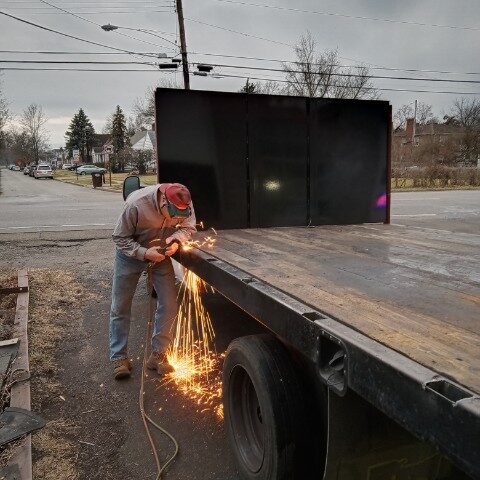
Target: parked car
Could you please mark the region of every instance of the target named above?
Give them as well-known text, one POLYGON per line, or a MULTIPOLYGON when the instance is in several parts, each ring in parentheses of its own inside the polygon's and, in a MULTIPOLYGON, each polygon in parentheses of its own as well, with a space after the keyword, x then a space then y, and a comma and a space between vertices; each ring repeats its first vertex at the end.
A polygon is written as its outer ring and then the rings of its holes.
POLYGON ((70 164, 63 164, 62 167, 63 170, 70 170, 74 169, 74 165, 70 164))
POLYGON ((29 176, 34 177, 34 173, 37 166, 37 164, 31 164, 29 167, 29 176))
POLYGON ((76 170, 78 174, 83 175, 95 173, 106 173, 107 169, 90 164, 86 165, 84 165, 77 168, 77 170, 76 170))
POLYGON ((34 176, 36 179, 43 178, 48 178, 53 179, 53 170, 52 170, 50 165, 46 164, 42 164, 44 165, 38 165, 34 171, 34 176))
POLYGON ((12 168, 13 171, 19 171, 21 170, 20 166, 16 165, 13 165, 12 168))
POLYGON ((24 167, 23 172, 24 175, 28 175, 30 170, 30 165, 29 167, 28 165, 24 167))

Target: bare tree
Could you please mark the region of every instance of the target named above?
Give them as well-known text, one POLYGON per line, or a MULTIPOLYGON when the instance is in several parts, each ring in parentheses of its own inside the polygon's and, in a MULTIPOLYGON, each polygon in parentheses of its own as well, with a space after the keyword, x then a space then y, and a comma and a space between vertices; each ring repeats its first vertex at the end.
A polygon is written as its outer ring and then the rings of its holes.
POLYGON ((438 121, 433 114, 432 106, 428 104, 422 102, 418 102, 417 107, 417 111, 416 120, 418 124, 425 125, 434 122, 438 121))
POLYGON ((10 117, 8 106, 8 103, 4 95, 2 82, 0 78, 0 149, 5 147, 6 138, 5 127, 10 117))
POLYGON ((258 82, 256 85, 255 93, 262 94, 266 94, 270 95, 281 94, 282 90, 278 82, 272 81, 264 81, 262 82, 258 82))
POLYGON ((414 117, 414 112, 413 108, 411 104, 405 104, 398 108, 395 112, 393 116, 393 122, 395 128, 405 128, 406 120, 414 117))
POLYGON ((113 114, 109 114, 106 119, 105 122, 105 123, 102 129, 102 133, 105 134, 110 134, 112 130, 113 114))
POLYGON ((267 94, 271 95, 276 94, 281 94, 282 90, 278 82, 272 81, 260 81, 256 83, 252 82, 247 78, 245 85, 237 91, 241 93, 256 94, 267 94))
POLYGON ((143 98, 138 98, 134 101, 133 109, 134 116, 133 125, 136 131, 143 129, 149 129, 155 120, 155 91, 157 87, 179 89, 184 88, 175 81, 168 79, 161 79, 159 83, 155 86, 152 86, 147 89, 143 98))
POLYGON ((45 125, 47 121, 46 117, 41 106, 37 104, 30 104, 23 112, 20 120, 20 124, 23 130, 26 134, 28 138, 30 146, 30 158, 36 162, 39 162, 40 152, 46 147, 47 141, 47 133, 45 129, 45 125))
MULTIPOLYGON (((413 103, 403 105, 397 109, 393 117, 394 127, 397 128, 405 128, 406 120, 410 118, 414 118, 414 110, 413 103)), ((437 121, 433 114, 432 107, 431 105, 420 102, 417 105, 417 123, 423 125, 436 121, 437 121)))
POLYGON ((311 33, 307 32, 294 47, 296 62, 283 63, 283 69, 286 75, 287 85, 285 89, 286 94, 313 97, 350 98, 358 99, 363 98, 378 98, 378 92, 373 85, 369 69, 365 66, 345 67, 340 64, 336 50, 326 50, 320 53, 317 52, 317 44, 311 33))
POLYGON ((30 147, 30 140, 26 132, 14 127, 12 127, 5 133, 6 147, 4 151, 5 157, 9 158, 9 163, 20 162, 26 165, 30 160, 30 156, 31 152, 30 147))
POLYGON ((462 137, 461 154, 463 160, 466 164, 477 165, 480 160, 480 100, 476 98, 467 99, 467 98, 456 99, 452 108, 452 116, 464 130, 462 137))
POLYGON ((467 129, 474 130, 480 128, 480 100, 476 98, 467 99, 467 98, 456 99, 453 105, 452 112, 452 116, 458 121, 460 125, 467 129))

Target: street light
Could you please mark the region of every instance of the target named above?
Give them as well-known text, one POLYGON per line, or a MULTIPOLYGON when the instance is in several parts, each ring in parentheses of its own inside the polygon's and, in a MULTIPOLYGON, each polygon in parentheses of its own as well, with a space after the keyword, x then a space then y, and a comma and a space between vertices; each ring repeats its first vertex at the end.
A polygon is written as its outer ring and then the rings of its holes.
MULTIPOLYGON (((180 51, 182 56, 183 72, 185 89, 189 89, 190 87, 187 55, 183 17, 183 11, 181 3, 181 0, 176 0, 177 12, 179 18, 180 40, 181 48, 175 43, 155 33, 151 30, 138 28, 133 28, 109 24, 102 25, 101 28, 107 32, 119 29, 131 30, 147 34, 161 39, 175 46, 180 51)), ((165 54, 164 56, 159 58, 164 58, 168 55, 165 54)))
POLYGON ((144 33, 161 39, 173 45, 177 48, 179 48, 177 44, 157 34, 152 31, 147 29, 133 28, 115 25, 108 23, 109 24, 102 25, 101 28, 105 31, 110 32, 108 31, 113 31, 118 29, 135 31, 144 33))

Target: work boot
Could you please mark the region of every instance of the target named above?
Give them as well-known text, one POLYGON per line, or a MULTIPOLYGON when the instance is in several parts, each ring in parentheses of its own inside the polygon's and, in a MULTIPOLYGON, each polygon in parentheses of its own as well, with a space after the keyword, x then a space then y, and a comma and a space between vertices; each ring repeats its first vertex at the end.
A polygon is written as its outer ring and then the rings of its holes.
POLYGON ((119 359, 113 361, 114 378, 117 380, 125 378, 130 377, 131 373, 132 367, 131 363, 129 359, 119 359))
POLYGON ((164 376, 174 371, 174 369, 169 363, 166 354, 157 352, 152 352, 146 363, 147 368, 151 370, 156 370, 160 376, 164 376))

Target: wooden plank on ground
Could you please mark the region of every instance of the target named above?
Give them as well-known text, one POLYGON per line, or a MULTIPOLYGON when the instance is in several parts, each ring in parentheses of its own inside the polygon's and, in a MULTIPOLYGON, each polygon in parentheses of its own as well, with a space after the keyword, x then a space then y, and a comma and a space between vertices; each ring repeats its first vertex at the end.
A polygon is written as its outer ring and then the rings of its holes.
MULTIPOLYGON (((13 366, 14 370, 19 370, 29 372, 28 335, 28 317, 29 303, 28 280, 28 274, 27 270, 20 270, 18 273, 18 287, 27 287, 26 293, 19 293, 17 297, 17 301, 13 335, 20 340, 18 355, 13 366)), ((32 468, 31 435, 28 435, 16 449, 8 464, 12 465, 17 464, 20 471, 22 480, 32 480, 32 468)), ((29 379, 16 383, 12 387, 10 405, 14 407, 22 408, 27 410, 31 410, 30 382, 29 379)))

